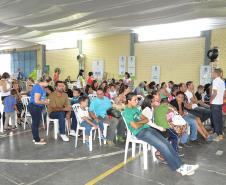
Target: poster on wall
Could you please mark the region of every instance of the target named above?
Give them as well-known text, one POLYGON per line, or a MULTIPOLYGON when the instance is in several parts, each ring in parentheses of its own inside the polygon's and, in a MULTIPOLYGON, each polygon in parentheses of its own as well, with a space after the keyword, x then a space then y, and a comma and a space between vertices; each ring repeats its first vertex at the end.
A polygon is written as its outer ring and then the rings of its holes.
POLYGON ((94 79, 95 78, 99 80, 102 80, 103 79, 104 71, 104 61, 102 60, 94 60, 92 63, 92 70, 94 75, 94 79))
POLYGON ((126 56, 120 56, 119 59, 119 75, 122 76, 125 74, 126 70, 126 58, 127 60, 126 56))
POLYGON ((200 85, 204 85, 210 83, 211 83, 212 80, 211 75, 211 66, 207 65, 202 65, 200 68, 200 85))
POLYGON ((152 65, 151 74, 151 81, 153 81, 157 84, 161 83, 160 82, 160 66, 154 65, 153 67, 152 65))
POLYGON ((136 65, 136 60, 135 56, 129 56, 128 59, 128 73, 133 77, 135 77, 136 65))

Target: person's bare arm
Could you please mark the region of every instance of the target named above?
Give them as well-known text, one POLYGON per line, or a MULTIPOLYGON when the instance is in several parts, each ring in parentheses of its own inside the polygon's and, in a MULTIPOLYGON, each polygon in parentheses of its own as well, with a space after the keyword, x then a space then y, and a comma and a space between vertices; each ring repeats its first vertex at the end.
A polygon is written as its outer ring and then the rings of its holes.
POLYGON ((99 122, 99 120, 95 113, 93 112, 89 112, 90 117, 96 121, 99 122))
POLYGON ((99 127, 93 123, 88 117, 82 117, 81 119, 85 121, 92 126, 96 128, 99 127))
POLYGON ((217 90, 213 89, 212 92, 210 100, 210 105, 214 99, 217 95, 217 90))
POLYGON ((133 128, 137 129, 143 126, 143 125, 148 123, 149 122, 148 118, 143 115, 140 116, 140 121, 134 122, 133 121, 130 123, 133 128))
POLYGON ((34 99, 36 104, 47 105, 49 103, 48 100, 41 100, 41 94, 37 93, 35 93, 34 99))

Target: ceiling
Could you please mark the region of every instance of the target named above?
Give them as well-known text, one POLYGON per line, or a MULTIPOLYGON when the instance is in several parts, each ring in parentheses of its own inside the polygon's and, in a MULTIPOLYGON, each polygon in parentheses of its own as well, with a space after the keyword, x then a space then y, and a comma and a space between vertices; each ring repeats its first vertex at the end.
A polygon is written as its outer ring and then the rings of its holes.
POLYGON ((58 37, 63 40, 62 32, 69 32, 70 40, 81 38, 88 35, 94 37, 117 33, 130 31, 137 27, 149 25, 160 24, 188 20, 203 18, 212 18, 208 25, 210 30, 220 27, 224 27, 226 24, 226 0, 0 0, 0 50, 5 49, 23 47, 29 46, 38 43, 45 44, 58 37))

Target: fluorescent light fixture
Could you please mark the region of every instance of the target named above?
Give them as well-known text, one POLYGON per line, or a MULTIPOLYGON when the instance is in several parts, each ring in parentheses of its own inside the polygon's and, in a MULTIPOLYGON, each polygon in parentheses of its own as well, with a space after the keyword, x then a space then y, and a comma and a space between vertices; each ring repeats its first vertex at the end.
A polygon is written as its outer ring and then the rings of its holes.
POLYGON ((157 40, 176 39, 181 38, 198 37, 201 35, 201 31, 208 30, 208 25, 211 21, 208 19, 198 19, 196 20, 186 21, 173 23, 157 25, 143 27, 135 29, 134 28, 134 32, 138 34, 138 41, 152 41, 157 40))

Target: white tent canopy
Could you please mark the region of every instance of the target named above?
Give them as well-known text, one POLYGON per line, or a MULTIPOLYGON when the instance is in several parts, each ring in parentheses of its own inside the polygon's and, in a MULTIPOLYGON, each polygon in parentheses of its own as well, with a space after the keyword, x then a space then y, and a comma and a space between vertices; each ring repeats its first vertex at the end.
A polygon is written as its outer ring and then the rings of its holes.
POLYGON ((75 43, 77 39, 83 39, 89 37, 93 37, 106 35, 120 32, 129 31, 142 26, 159 24, 189 20, 204 18, 211 18, 207 24, 205 29, 212 29, 226 26, 226 0, 0 0, 0 49, 4 49, 22 47, 33 45, 37 43, 44 44, 53 42, 57 42, 57 38, 65 40, 69 39, 70 41, 75 43), (67 33, 67 38, 65 37, 65 33, 67 33))

